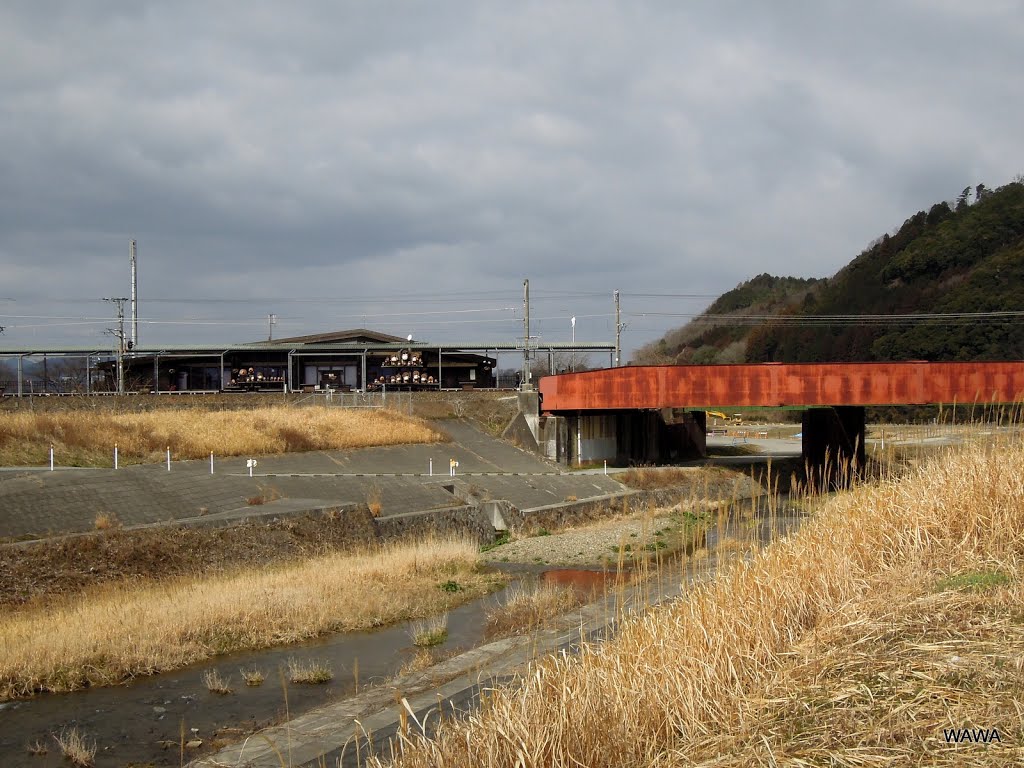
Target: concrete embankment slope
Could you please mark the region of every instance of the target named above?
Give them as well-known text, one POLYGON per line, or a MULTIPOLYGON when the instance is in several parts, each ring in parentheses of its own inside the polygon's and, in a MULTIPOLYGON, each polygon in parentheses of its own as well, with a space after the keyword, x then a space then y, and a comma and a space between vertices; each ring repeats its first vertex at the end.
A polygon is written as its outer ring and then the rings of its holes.
POLYGON ((621 491, 621 486, 610 477, 561 473, 557 467, 502 441, 491 438, 468 423, 456 420, 437 422, 453 439, 448 443, 368 449, 345 452, 316 452, 260 457, 251 478, 244 458, 216 460, 212 475, 208 461, 172 461, 170 470, 164 465, 129 466, 118 469, 10 469, 0 472, 0 538, 27 539, 94 530, 97 515, 112 516, 124 527, 198 519, 211 515, 236 516, 257 511, 266 502, 308 499, 309 509, 379 501, 381 517, 463 506, 465 492, 477 499, 505 499, 520 510, 561 502, 570 497, 583 498, 621 491), (464 494, 453 493, 449 476, 449 460, 458 461, 457 477, 464 494))

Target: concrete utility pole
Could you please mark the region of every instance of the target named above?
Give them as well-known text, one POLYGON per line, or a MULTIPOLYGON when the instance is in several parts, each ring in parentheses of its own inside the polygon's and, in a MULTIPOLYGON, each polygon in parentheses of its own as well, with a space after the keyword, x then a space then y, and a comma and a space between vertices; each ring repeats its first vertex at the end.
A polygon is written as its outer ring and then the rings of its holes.
POLYGON ((268 314, 268 341, 273 341, 273 328, 276 323, 276 314, 270 313, 272 314, 268 314))
POLYGON ((131 239, 130 244, 131 288, 131 346, 134 347, 138 345, 138 324, 137 301, 137 280, 136 239, 131 239))
POLYGON ((615 318, 615 350, 614 367, 619 367, 621 363, 621 335, 622 325, 620 321, 620 308, 619 291, 615 290, 613 296, 614 296, 615 318))
POLYGON ((523 389, 528 386, 530 376, 529 353, 530 330, 529 315, 529 280, 525 279, 523 284, 524 286, 524 356, 523 369, 521 383, 523 389))
POLYGON ((113 302, 117 306, 118 318, 118 328, 112 332, 117 338, 118 342, 117 351, 117 390, 119 394, 124 394, 124 373, 123 360, 125 349, 124 310, 124 304, 130 300, 126 297, 119 297, 117 298, 104 298, 103 301, 113 302))

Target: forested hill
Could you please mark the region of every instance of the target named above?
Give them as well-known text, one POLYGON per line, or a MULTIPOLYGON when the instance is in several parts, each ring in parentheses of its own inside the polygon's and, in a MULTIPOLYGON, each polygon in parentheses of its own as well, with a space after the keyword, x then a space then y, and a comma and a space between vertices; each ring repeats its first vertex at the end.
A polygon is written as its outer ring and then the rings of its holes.
POLYGON ((1024 183, 1017 181, 993 191, 981 186, 965 189, 954 203, 941 202, 907 220, 895 234, 883 236, 831 278, 816 282, 762 275, 721 296, 701 317, 637 352, 635 363, 880 361, 914 359, 934 361, 1024 359, 1024 317, 971 317, 963 315, 984 312, 1019 312, 1024 310, 1024 183), (914 314, 948 315, 914 319, 896 317, 914 314))

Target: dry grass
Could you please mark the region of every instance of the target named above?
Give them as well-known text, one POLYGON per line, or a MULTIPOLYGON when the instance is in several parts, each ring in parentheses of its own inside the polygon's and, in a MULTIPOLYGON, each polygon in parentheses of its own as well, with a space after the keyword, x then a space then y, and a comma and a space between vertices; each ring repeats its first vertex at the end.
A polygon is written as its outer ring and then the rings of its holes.
POLYGON ((495 606, 486 613, 486 625, 488 635, 502 635, 515 632, 528 632, 539 627, 545 619, 565 613, 580 604, 580 600, 573 588, 561 585, 541 582, 529 587, 511 587, 504 604, 495 606))
POLYGON ((230 686, 230 679, 226 679, 221 677, 218 669, 209 669, 204 672, 202 677, 203 681, 209 692, 221 695, 227 695, 233 692, 230 686))
POLYGON ((261 487, 261 493, 247 498, 246 502, 248 506, 260 506, 281 499, 282 495, 279 489, 275 486, 271 486, 265 489, 261 487))
POLYGON ((169 445, 174 459, 207 459, 211 451, 218 456, 251 456, 313 450, 341 450, 374 446, 443 441, 445 437, 421 420, 385 411, 359 411, 319 408, 291 408, 280 406, 241 411, 161 410, 136 413, 117 413, 97 411, 19 412, 6 414, 0 421, 0 466, 42 465, 48 462, 49 446, 53 443, 58 464, 112 467, 114 443, 118 443, 120 464, 161 462, 169 445))
POLYGON ((1023 761, 1024 686, 1024 445, 974 446, 932 462, 898 481, 883 481, 833 498, 800 532, 746 558, 735 558, 719 577, 693 587, 686 597, 626 622, 612 641, 583 646, 577 655, 539 660, 516 686, 494 690, 482 708, 462 722, 439 724, 436 740, 402 736, 402 766, 552 765, 621 766, 754 766, 1009 765, 1023 761), (1009 584, 986 586, 984 594, 962 589, 936 591, 936 585, 958 574, 994 571, 1007 575, 1009 584), (947 745, 943 728, 1001 728, 1002 743, 947 745))
POLYGON ((436 615, 422 621, 414 622, 409 630, 415 646, 422 648, 430 648, 444 643, 448 635, 447 622, 448 618, 447 614, 436 615))
POLYGON ((111 513, 101 512, 96 515, 94 522, 95 529, 101 531, 121 526, 115 514, 111 513))
POLYGON ((82 768, 90 768, 94 765, 94 761, 97 748, 95 741, 89 743, 76 727, 69 730, 64 730, 54 737, 65 759, 75 766, 82 768))
POLYGON ((262 685, 265 679, 265 677, 262 671, 255 667, 251 669, 242 668, 239 670, 244 683, 247 687, 258 687, 262 685))
POLYGON ((396 674, 396 679, 406 675, 421 672, 431 667, 437 662, 433 651, 429 648, 417 648, 413 654, 403 663, 396 674))
POLYGON ((312 659, 303 661, 295 658, 288 658, 286 675, 290 682, 297 684, 315 685, 330 682, 334 676, 331 666, 325 661, 312 659))
POLYGON ((72 599, 0 614, 0 698, 23 696, 36 691, 67 691, 90 685, 112 684, 139 675, 174 669, 229 651, 287 644, 329 632, 362 629, 428 616, 480 595, 496 585, 496 576, 476 572, 480 554, 474 540, 429 540, 414 544, 396 544, 359 553, 331 554, 272 568, 257 568, 205 578, 184 578, 152 584, 129 582, 103 586, 72 599), (453 579, 463 588, 453 595, 440 587, 453 579))
POLYGON ((381 490, 379 486, 375 485, 369 489, 367 496, 367 506, 370 513, 374 518, 379 517, 382 511, 381 490))
POLYGON ((672 467, 657 468, 647 467, 636 467, 615 475, 618 481, 630 487, 645 490, 650 490, 677 486, 690 480, 695 476, 695 470, 690 468, 672 467))

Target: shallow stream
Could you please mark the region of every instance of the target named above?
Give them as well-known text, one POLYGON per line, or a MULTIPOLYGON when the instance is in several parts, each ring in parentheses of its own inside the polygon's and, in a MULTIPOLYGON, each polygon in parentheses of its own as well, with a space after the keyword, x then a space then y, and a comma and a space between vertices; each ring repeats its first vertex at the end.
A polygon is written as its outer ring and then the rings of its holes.
MULTIPOLYGON (((392 678, 415 651, 407 622, 380 630, 333 635, 299 645, 227 655, 174 672, 140 678, 121 686, 50 695, 0 704, 0 765, 34 768, 67 768, 54 736, 74 727, 98 744, 95 768, 181 766, 180 743, 202 740, 202 747, 185 750, 184 763, 213 748, 237 741, 249 732, 295 716, 352 694, 358 686, 376 685, 392 678), (324 685, 287 684, 287 710, 281 670, 291 659, 325 661, 335 673, 332 681, 324 685), (229 679, 234 693, 222 696, 208 691, 202 675, 213 668, 229 679), (261 687, 245 687, 239 669, 259 668, 267 678, 261 687), (46 747, 46 754, 31 754, 30 747, 36 744, 46 747)), ((448 617, 448 639, 436 651, 442 655, 452 655, 485 643, 486 612, 504 600, 508 588, 450 610, 448 617)), ((574 587, 582 600, 594 600, 616 581, 614 572, 529 566, 510 569, 513 583, 540 579, 574 587)), ((726 531, 708 530, 707 545, 712 550, 720 535, 734 536, 738 533, 763 543, 797 525, 797 517, 787 516, 729 527, 726 531)))

